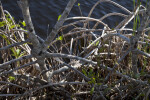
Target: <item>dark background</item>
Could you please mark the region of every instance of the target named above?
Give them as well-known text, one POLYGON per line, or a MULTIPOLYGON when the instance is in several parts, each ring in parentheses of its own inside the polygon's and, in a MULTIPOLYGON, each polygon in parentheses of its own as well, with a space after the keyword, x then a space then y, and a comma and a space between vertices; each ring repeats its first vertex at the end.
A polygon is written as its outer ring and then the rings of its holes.
MULTIPOLYGON (((32 19, 37 35, 38 35, 43 38, 46 38, 46 34, 51 31, 51 30, 55 24, 59 15, 62 13, 67 4, 69 0, 29 0, 30 2, 30 10, 32 19), (49 29, 48 27, 49 24, 49 29)), ((78 3, 80 3, 80 7, 82 11, 83 15, 83 16, 87 16, 89 12, 92 7, 98 0, 77 0, 77 2, 74 6, 69 16, 69 17, 74 16, 80 16, 80 12, 78 7, 78 3)), ((17 3, 17 0, 1 0, 3 6, 5 10, 8 10, 15 19, 18 22, 23 20, 22 14, 20 9, 17 3)), ((119 8, 108 3, 101 3, 101 4, 97 6, 92 15, 92 17, 97 18, 99 18, 108 13, 113 12, 119 12, 126 13, 119 8)), ((133 11, 133 1, 131 0, 111 0, 118 3, 123 6, 127 8, 128 10, 133 11)), ((116 23, 122 20, 123 19, 114 16, 114 17, 109 18, 104 22, 107 23, 112 29, 115 24, 116 23)), ((142 3, 144 6, 147 0, 143 0, 142 3)))

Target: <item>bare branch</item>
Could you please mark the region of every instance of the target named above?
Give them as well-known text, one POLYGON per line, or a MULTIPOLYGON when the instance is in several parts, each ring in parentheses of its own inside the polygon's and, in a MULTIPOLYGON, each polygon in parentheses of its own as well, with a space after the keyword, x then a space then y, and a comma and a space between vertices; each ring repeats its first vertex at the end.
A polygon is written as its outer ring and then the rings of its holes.
POLYGON ((138 53, 147 57, 150 58, 150 54, 144 52, 137 49, 135 51, 138 53))
POLYGON ((37 63, 37 61, 32 62, 28 63, 16 68, 9 71, 4 72, 0 74, 1 77, 2 75, 12 73, 14 71, 27 67, 33 64, 37 63))
POLYGON ((14 100, 18 100, 21 96, 25 96, 31 94, 32 94, 32 93, 44 88, 54 86, 67 85, 78 85, 82 84, 83 85, 87 85, 89 83, 85 82, 62 82, 64 83, 61 82, 59 83, 50 83, 46 85, 40 86, 42 87, 35 88, 25 92, 25 93, 20 96, 19 96, 14 100))
POLYGON ((38 39, 37 39, 33 24, 32 23, 31 17, 30 14, 28 0, 22 0, 18 1, 18 3, 22 11, 23 16, 26 23, 27 29, 30 33, 29 36, 29 38, 32 43, 34 47, 34 49, 33 49, 35 54, 40 52, 41 48, 40 50, 40 44, 38 39))
POLYGON ((81 52, 80 55, 82 54, 88 49, 92 46, 98 42, 96 41, 100 41, 101 39, 105 39, 109 37, 116 36, 120 37, 121 38, 129 43, 130 41, 128 38, 123 35, 122 35, 119 33, 111 33, 109 34, 105 34, 99 37, 95 40, 88 46, 84 49, 85 50, 81 52))
MULTIPOLYGON (((115 74, 126 79, 140 84, 147 85, 149 83, 146 81, 138 80, 130 77, 126 75, 124 75, 118 71, 115 70, 114 73, 115 74)), ((101 64, 100 67, 106 70, 106 69, 111 72, 112 70, 113 72, 113 68, 107 67, 101 64)))
POLYGON ((47 58, 54 57, 58 57, 65 58, 74 59, 86 62, 92 64, 96 65, 98 63, 90 60, 87 60, 87 59, 75 56, 66 54, 53 53, 49 53, 47 52, 43 55, 47 58))
POLYGON ((4 97, 13 96, 20 96, 22 94, 0 94, 0 97, 4 97))
POLYGON ((2 48, 0 48, 0 52, 2 50, 8 49, 12 47, 21 45, 30 41, 29 40, 28 38, 27 40, 16 43, 14 43, 10 45, 6 46, 2 48))
POLYGON ((11 60, 2 64, 0 64, 0 69, 4 69, 8 67, 7 65, 8 65, 15 62, 20 61, 24 59, 28 59, 32 58, 32 55, 26 55, 28 56, 23 56, 19 58, 11 60))
POLYGON ((48 83, 44 80, 40 78, 33 76, 24 75, 20 74, 16 74, 18 75, 10 75, 16 78, 16 79, 19 78, 17 79, 21 78, 25 80, 30 80, 31 83, 32 81, 34 85, 41 84, 39 85, 44 85, 48 83))
MULTIPOLYGON (((89 78, 79 71, 74 67, 68 64, 61 61, 60 61, 62 64, 75 71, 76 72, 87 81, 90 81, 90 78, 89 78)), ((53 72, 52 73, 51 77, 56 74, 57 71, 58 73, 58 70, 53 72)), ((61 70, 60 72, 62 72, 61 70)), ((76 66, 77 66, 77 65, 76 64, 76 66)))
POLYGON ((9 84, 23 89, 27 90, 27 88, 21 86, 16 84, 4 81, 0 81, 0 84, 9 84))
POLYGON ((136 15, 138 14, 139 10, 140 7, 138 7, 134 13, 132 15, 121 28, 121 29, 125 28, 128 23, 129 25, 129 21, 130 23, 132 19, 135 18, 136 15))
POLYGON ((59 83, 50 83, 46 85, 40 87, 35 90, 34 91, 34 92, 43 88, 50 87, 50 86, 54 86, 65 85, 77 85, 81 84, 85 85, 89 83, 85 82, 61 82, 59 83))
POLYGON ((99 19, 92 18, 88 17, 69 17, 71 18, 67 18, 66 21, 68 20, 75 19, 84 19, 88 21, 95 21, 100 23, 105 26, 109 29, 108 25, 103 22, 99 19))
POLYGON ((74 4, 77 0, 70 0, 65 9, 62 15, 61 16, 61 17, 54 27, 52 31, 51 32, 48 37, 43 44, 43 50, 41 51, 45 51, 49 48, 48 47, 55 37, 58 32, 60 28, 63 24, 65 21, 65 20, 70 12, 74 4))
POLYGON ((121 63, 121 62, 127 55, 131 50, 131 48, 129 48, 119 60, 118 58, 117 64, 116 62, 113 68, 112 67, 112 72, 111 70, 107 76, 106 75, 105 81, 108 81, 109 77, 113 74, 111 73, 114 73, 115 69, 119 66, 117 65, 121 63))

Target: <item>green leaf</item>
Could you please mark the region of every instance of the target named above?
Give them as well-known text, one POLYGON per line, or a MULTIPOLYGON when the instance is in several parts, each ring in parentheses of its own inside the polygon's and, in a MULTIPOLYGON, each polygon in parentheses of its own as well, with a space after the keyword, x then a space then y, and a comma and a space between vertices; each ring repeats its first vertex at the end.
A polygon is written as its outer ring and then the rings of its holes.
POLYGON ((19 55, 21 51, 22 50, 18 49, 16 51, 17 56, 19 56, 19 55))
POLYGON ((15 54, 10 54, 13 56, 15 56, 15 54))
POLYGON ((92 83, 96 84, 94 83, 96 83, 96 79, 93 77, 92 79, 92 83))
POLYGON ((60 14, 58 17, 58 22, 60 20, 61 16, 60 14))
POLYGON ((11 24, 10 29, 14 29, 12 28, 16 27, 16 25, 12 25, 11 24))
POLYGON ((98 40, 95 45, 96 46, 98 46, 99 42, 98 40))
POLYGON ((97 85, 102 85, 102 83, 97 83, 97 85))
POLYGON ((88 84, 92 84, 92 81, 88 81, 88 84))
POLYGON ((32 43, 28 42, 27 43, 27 44, 32 45, 32 43))
POLYGON ((24 26, 26 26, 26 25, 25 21, 24 21, 20 23, 24 26))
POLYGON ((9 80, 11 81, 15 80, 15 77, 11 76, 9 76, 9 80))
POLYGON ((142 93, 139 95, 144 97, 145 95, 146 94, 142 93))
POLYGON ((83 68, 82 71, 85 76, 87 76, 87 74, 85 70, 83 68))
POLYGON ((94 87, 92 87, 91 91, 90 89, 90 94, 93 94, 94 90, 94 87))
POLYGON ((80 6, 80 3, 78 3, 78 6, 80 6))
POLYGON ((116 64, 119 65, 119 64, 116 60, 116 64))
POLYGON ((0 27, 4 27, 2 26, 6 25, 5 21, 1 21, 3 22, 0 22, 0 27))
POLYGON ((18 58, 23 56, 24 54, 25 56, 25 52, 22 52, 19 56, 18 58))
POLYGON ((92 44, 93 40, 91 40, 90 39, 89 44, 92 44))
POLYGON ((12 21, 10 18, 6 18, 6 19, 8 22, 8 24, 12 25, 13 22, 12 21))
POLYGON ((11 55, 15 57, 17 57, 17 52, 13 49, 15 48, 11 48, 9 49, 13 52, 12 53, 11 55))
MULTIPOLYGON (((21 29, 27 31, 27 30, 21 27, 19 28, 21 29)), ((24 33, 27 34, 26 32, 24 33)))
POLYGON ((56 40, 63 40, 63 36, 58 36, 60 37, 56 38, 56 40))
POLYGON ((6 18, 10 17, 9 16, 9 14, 5 14, 6 18))

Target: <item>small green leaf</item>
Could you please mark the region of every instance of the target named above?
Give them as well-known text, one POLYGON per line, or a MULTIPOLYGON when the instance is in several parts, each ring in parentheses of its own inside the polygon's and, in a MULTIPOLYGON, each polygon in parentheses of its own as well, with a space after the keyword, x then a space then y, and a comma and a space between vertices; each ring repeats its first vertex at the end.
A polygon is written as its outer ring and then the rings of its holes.
POLYGON ((82 71, 85 76, 87 76, 87 74, 85 70, 83 68, 82 71))
POLYGON ((61 16, 60 14, 58 17, 58 22, 60 20, 61 16))
POLYGON ((92 81, 88 81, 88 84, 92 84, 92 81))
POLYGON ((63 40, 63 36, 58 36, 60 37, 56 38, 56 40, 63 40))
POLYGON ((63 40, 63 36, 60 36, 59 39, 62 40, 63 40))
POLYGON ((116 64, 119 65, 119 64, 116 60, 116 64))
POLYGON ((13 56, 15 56, 15 54, 10 54, 13 56))
MULTIPOLYGON (((27 30, 21 27, 19 28, 21 29, 27 31, 27 30)), ((27 34, 26 32, 24 33, 27 34)))
POLYGON ((139 95, 144 97, 145 95, 146 94, 142 93, 139 95))
POLYGON ((24 54, 25 56, 25 52, 21 52, 21 53, 18 58, 23 56, 24 54))
POLYGON ((95 45, 96 46, 98 46, 99 42, 98 40, 95 45))
POLYGON ((90 92, 90 94, 93 94, 94 90, 94 88, 93 86, 90 92))
POLYGON ((3 21, 1 22, 0 23, 0 27, 2 27, 7 24, 3 21))
POLYGON ((91 40, 90 39, 89 44, 92 44, 93 40, 91 40))
POLYGON ((8 22, 8 23, 12 25, 12 20, 10 18, 6 18, 6 19, 8 22))
POLYGON ((32 45, 32 43, 28 42, 27 43, 27 44, 32 45))
POLYGON ((91 77, 91 81, 94 85, 96 82, 96 80, 94 77, 92 79, 91 77))
POLYGON ((5 14, 6 18, 10 17, 9 16, 9 14, 5 14))
POLYGON ((24 26, 26 26, 26 25, 25 21, 24 21, 20 23, 24 26))
POLYGON ((9 76, 9 80, 11 81, 15 80, 15 77, 11 76, 9 76))
POLYGON ((12 28, 16 27, 16 25, 12 25, 11 24, 10 29, 14 29, 12 28))
POLYGON ((17 56, 20 54, 21 50, 19 49, 17 49, 16 52, 17 56))
POLYGON ((80 3, 78 3, 78 6, 80 6, 80 3))
POLYGON ((102 85, 102 83, 97 83, 97 85, 102 85))

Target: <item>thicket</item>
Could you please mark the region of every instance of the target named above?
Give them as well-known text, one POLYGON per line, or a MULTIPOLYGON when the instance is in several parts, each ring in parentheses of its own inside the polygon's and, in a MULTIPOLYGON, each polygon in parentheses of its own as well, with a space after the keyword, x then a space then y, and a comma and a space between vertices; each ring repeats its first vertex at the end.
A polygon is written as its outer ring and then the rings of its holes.
MULTIPOLYGON (((43 39, 36 35, 30 15, 28 0, 21 0, 17 2, 22 11, 24 21, 17 24, 9 12, 3 9, 2 4, 0 6, 1 11, 0 32, 0 100, 12 100, 25 99, 42 100, 46 99, 55 100, 84 100, 82 99, 91 100, 149 100, 150 98, 150 36, 149 31, 150 29, 149 25, 150 21, 150 1, 145 8, 140 3, 136 5, 133 12, 118 4, 110 0, 99 0, 91 9, 87 17, 82 16, 66 18, 77 0, 70 0, 63 13, 59 16, 56 24, 45 41, 43 39), (98 19, 91 17, 94 9, 102 2, 106 2, 118 7, 118 8, 123 10, 126 14, 114 12, 113 13, 109 13, 98 19), (112 16, 118 16, 124 19, 112 29, 103 21, 112 16), (133 23, 133 27, 127 28, 129 23, 133 23), (67 21, 67 25, 63 23, 67 21)), ((79 8, 81 12, 80 4, 78 2, 79 8)))

